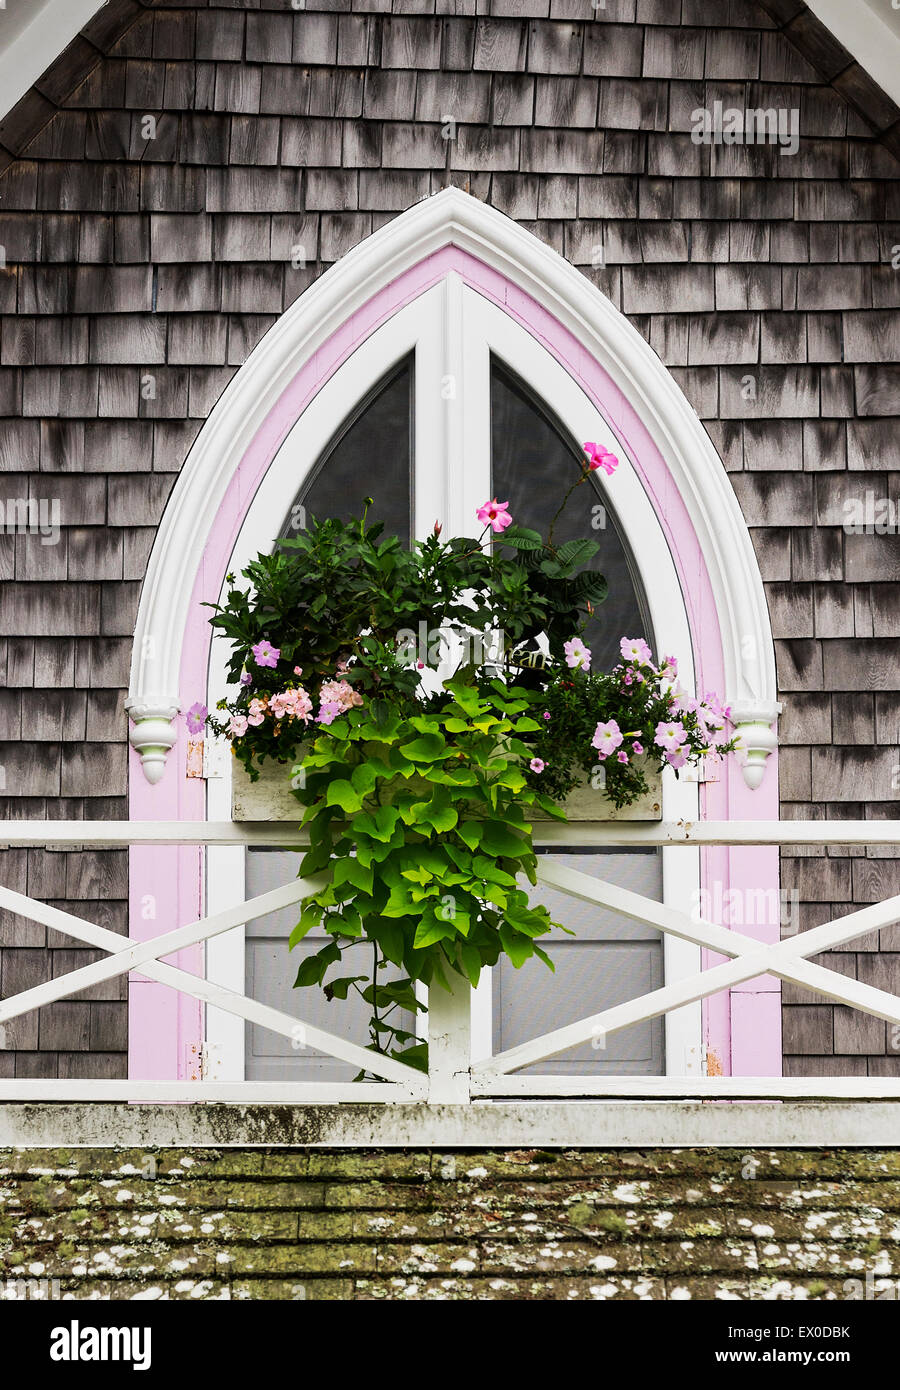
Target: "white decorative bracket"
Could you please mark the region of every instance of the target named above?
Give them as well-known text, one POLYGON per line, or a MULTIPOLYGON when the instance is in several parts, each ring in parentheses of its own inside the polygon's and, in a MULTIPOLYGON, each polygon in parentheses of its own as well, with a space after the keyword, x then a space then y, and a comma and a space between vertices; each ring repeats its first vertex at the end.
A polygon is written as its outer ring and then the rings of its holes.
POLYGON ((745 783, 752 790, 758 789, 764 779, 768 757, 777 747, 777 733, 773 727, 782 709, 781 703, 776 701, 761 701, 742 700, 733 702, 731 720, 740 739, 739 750, 742 754, 742 770, 745 783))
POLYGON ((170 697, 160 697, 156 699, 127 700, 125 706, 132 721, 129 737, 130 744, 140 753, 145 778, 152 784, 158 783, 163 776, 167 754, 176 742, 177 732, 174 722, 180 708, 178 701, 170 697))

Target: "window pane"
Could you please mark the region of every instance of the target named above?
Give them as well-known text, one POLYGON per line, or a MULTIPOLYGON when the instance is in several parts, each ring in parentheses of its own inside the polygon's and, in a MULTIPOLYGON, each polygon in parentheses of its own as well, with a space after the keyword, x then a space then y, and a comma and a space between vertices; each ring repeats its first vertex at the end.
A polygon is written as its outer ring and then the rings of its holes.
MULTIPOLYGON (((491 376, 492 494, 502 501, 508 500, 515 523, 547 534, 553 515, 565 492, 578 475, 583 457, 580 449, 512 374, 494 361, 491 376)), ((554 526, 555 544, 586 536, 596 539, 601 546, 591 565, 607 578, 610 593, 586 629, 584 640, 593 653, 593 670, 606 670, 620 659, 619 641, 622 636, 643 636, 653 645, 626 551, 598 477, 593 473, 589 485, 576 489, 554 526), (596 519, 606 524, 595 527, 596 519)))
POLYGON ((282 534, 290 535, 303 526, 310 515, 320 520, 332 517, 346 521, 363 513, 365 497, 374 498, 368 520, 385 522, 385 531, 407 540, 411 537, 412 509, 412 389, 413 361, 411 355, 389 373, 344 421, 294 501, 282 534))
MULTIPOLYGON (((664 947, 661 933, 643 922, 633 922, 597 905, 578 901, 556 889, 542 884, 529 892, 530 902, 547 906, 552 918, 576 933, 570 937, 556 933, 541 942, 555 965, 555 974, 535 957, 516 970, 505 956, 494 970, 494 1052, 499 1052, 652 991, 664 984, 664 947)), ((620 1030, 604 1040, 596 1038, 518 1072, 559 1075, 660 1075, 665 1073, 663 1019, 658 1018, 620 1030)), ((662 869, 659 851, 550 850, 559 864, 655 900, 662 901, 662 869)))

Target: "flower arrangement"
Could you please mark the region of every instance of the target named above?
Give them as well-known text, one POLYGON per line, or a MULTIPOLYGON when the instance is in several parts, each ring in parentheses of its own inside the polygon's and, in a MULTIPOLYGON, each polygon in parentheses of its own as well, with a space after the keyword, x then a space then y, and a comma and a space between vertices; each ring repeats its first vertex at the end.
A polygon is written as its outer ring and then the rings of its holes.
POLYGON ((648 791, 647 769, 660 772, 667 766, 678 772, 688 766, 698 766, 703 759, 717 760, 734 751, 738 740, 727 732, 730 712, 713 693, 700 700, 690 696, 677 681, 677 659, 671 655, 655 666, 651 649, 643 639, 621 638, 621 661, 610 672, 592 673, 590 653, 577 638, 565 645, 568 671, 554 675, 543 693, 544 706, 532 744, 534 752, 529 768, 529 782, 560 802, 586 773, 595 787, 601 786, 617 808, 631 803, 648 791))

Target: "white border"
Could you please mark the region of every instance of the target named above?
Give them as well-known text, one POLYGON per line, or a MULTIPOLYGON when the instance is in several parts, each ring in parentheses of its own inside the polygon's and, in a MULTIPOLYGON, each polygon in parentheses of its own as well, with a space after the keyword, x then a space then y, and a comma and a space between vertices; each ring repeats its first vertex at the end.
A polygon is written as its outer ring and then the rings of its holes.
MULTIPOLYGON (((293 427, 250 504, 226 570, 238 574, 255 555, 272 547, 273 531, 349 409, 402 357, 415 350, 416 420, 416 532, 424 536, 438 518, 450 534, 478 534, 475 510, 490 492, 489 358, 492 350, 549 403, 574 440, 591 437, 613 449, 621 460, 609 492, 616 499, 618 520, 645 586, 655 640, 660 650, 679 654, 681 683, 693 690, 693 658, 689 622, 674 563, 658 518, 624 446, 578 384, 545 347, 511 317, 452 274, 393 316, 358 348, 314 398, 293 427)), ((701 1074, 701 1008, 696 1003, 666 1015, 666 1054, 668 1075, 701 1074)), ((207 1009, 207 1039, 215 1080, 241 1080, 244 1074, 244 1024, 238 1019, 207 1009)), ((244 852, 221 847, 208 850, 206 912, 216 912, 244 899, 244 852)), ((245 965, 243 928, 208 943, 207 975, 217 983, 243 991, 245 965)), ((699 852, 663 850, 663 902, 681 907, 699 889, 699 852)), ((663 784, 663 818, 672 821, 698 819, 698 786, 668 773, 663 784)), ((492 1054, 492 984, 487 977, 473 996, 473 1061, 492 1054)), ((669 984, 700 971, 699 948, 667 934, 664 944, 665 979, 669 984)), ((229 643, 217 635, 212 642, 207 701, 211 709, 229 691, 226 677, 229 643)), ((221 776, 208 780, 207 815, 211 821, 230 818, 231 762, 225 759, 221 776)))

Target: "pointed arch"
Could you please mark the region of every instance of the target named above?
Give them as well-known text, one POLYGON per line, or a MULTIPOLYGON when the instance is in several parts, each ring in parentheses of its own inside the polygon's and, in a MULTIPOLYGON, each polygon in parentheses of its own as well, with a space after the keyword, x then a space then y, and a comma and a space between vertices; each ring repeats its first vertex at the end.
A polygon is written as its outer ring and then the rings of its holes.
MULTIPOLYGON (((358 245, 305 292, 264 337, 222 395, 194 445, 170 498, 150 557, 136 627, 128 707, 135 725, 131 735, 149 781, 159 781, 175 736, 173 720, 181 704, 180 675, 188 619, 210 537, 254 444, 264 433, 275 450, 307 403, 295 387, 304 370, 320 383, 374 327, 447 271, 449 251, 462 252, 494 279, 496 297, 510 313, 522 308, 535 335, 551 343, 559 330, 567 337, 567 366, 584 381, 601 374, 614 389, 618 403, 613 427, 645 436, 665 466, 660 477, 644 479, 678 549, 674 511, 682 511, 693 539, 720 633, 723 688, 745 730, 750 754, 747 785, 758 786, 775 737, 768 731, 777 714, 774 650, 761 578, 748 531, 727 474, 696 413, 662 362, 624 315, 572 265, 502 213, 452 187, 419 203, 358 245)), ((698 580, 685 572, 698 562, 682 553, 682 584, 698 580)), ((259 481, 248 476, 240 481, 243 495, 259 481)))

